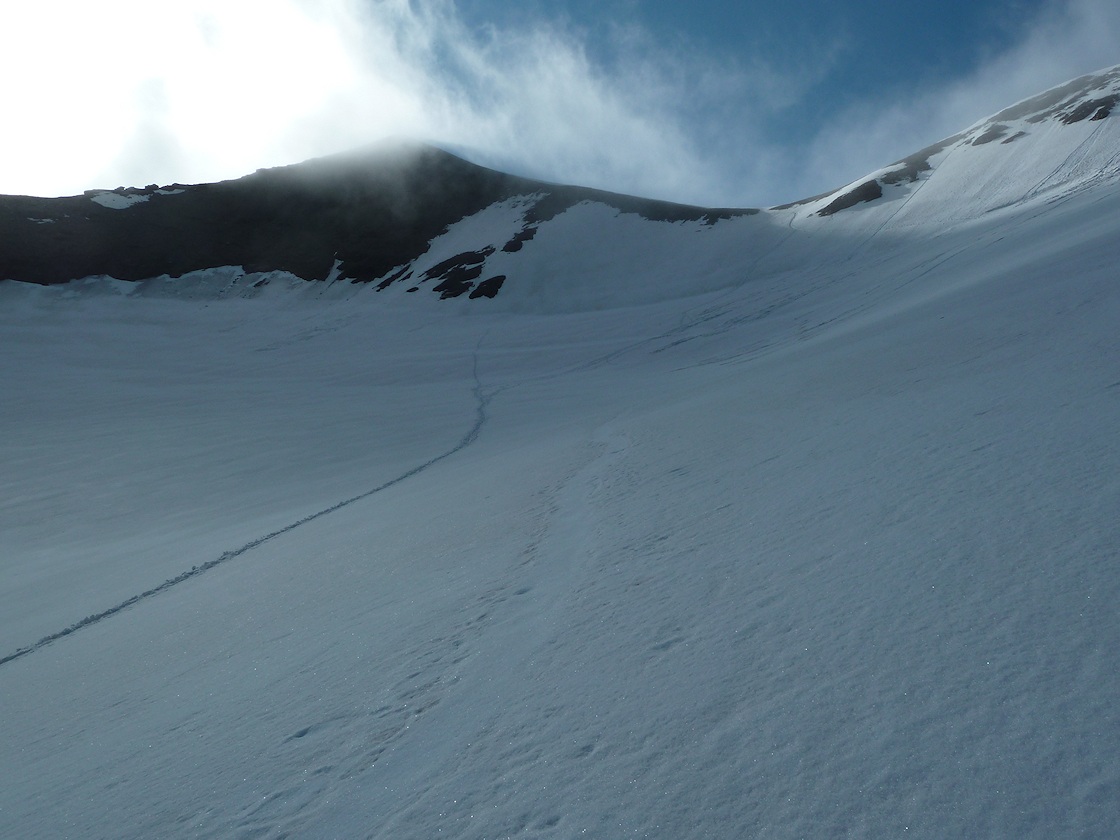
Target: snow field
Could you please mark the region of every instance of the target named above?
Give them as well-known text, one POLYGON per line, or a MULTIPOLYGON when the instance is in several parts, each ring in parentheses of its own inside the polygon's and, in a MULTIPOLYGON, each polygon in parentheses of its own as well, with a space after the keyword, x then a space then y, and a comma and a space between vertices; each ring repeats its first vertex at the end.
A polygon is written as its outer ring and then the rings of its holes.
MULTIPOLYGON (((481 309, 359 288, 265 289, 256 299, 170 299, 155 284, 129 295, 1 286, 0 328, 9 362, 0 367, 3 561, 0 656, 338 502, 353 501, 0 667, 0 835, 24 837, 885 837, 1111 837, 1120 793, 1116 546, 1120 544, 1120 369, 1115 188, 1085 185, 1081 190, 977 216, 954 227, 886 229, 873 206, 787 239, 798 210, 720 223, 697 237, 750 226, 736 270, 696 280, 685 298, 603 306, 599 274, 573 274, 574 296, 481 309)), ((542 235, 538 257, 560 278, 568 253, 542 235)), ((599 211, 575 208, 572 224, 599 211)))

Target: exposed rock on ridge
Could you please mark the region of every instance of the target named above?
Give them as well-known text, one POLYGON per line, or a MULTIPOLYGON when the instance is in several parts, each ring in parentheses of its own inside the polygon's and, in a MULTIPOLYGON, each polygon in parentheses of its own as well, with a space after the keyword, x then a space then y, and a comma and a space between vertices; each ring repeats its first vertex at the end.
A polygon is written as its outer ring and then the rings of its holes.
MULTIPOLYGON (((597 202, 656 221, 712 221, 757 211, 701 208, 519 178, 478 166, 431 146, 407 145, 338 155, 256 173, 240 179, 203 185, 96 190, 66 198, 0 197, 0 277, 49 285, 100 274, 131 282, 224 266, 241 266, 246 273, 285 271, 307 280, 325 280, 337 266, 337 278, 358 282, 379 281, 380 288, 408 277, 407 265, 428 250, 430 242, 459 220, 515 196, 535 196, 525 215, 525 229, 507 245, 510 251, 532 238, 536 226, 582 201, 597 202)), ((455 276, 439 274, 426 278, 443 280, 434 289, 446 298, 470 289, 469 269, 447 267, 455 276)))

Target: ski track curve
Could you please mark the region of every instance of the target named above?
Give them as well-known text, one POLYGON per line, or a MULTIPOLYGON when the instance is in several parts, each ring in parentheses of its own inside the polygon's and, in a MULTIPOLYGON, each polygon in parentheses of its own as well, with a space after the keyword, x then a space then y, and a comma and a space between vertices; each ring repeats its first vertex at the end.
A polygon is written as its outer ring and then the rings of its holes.
POLYGON ((369 498, 425 471, 440 462, 462 451, 476 441, 488 418, 487 408, 492 398, 503 389, 498 388, 488 392, 482 385, 478 369, 480 351, 484 335, 476 346, 473 356, 472 373, 474 381, 475 417, 473 424, 458 443, 446 451, 373 488, 324 508, 228 551, 214 559, 198 565, 152 588, 133 596, 106 610, 92 614, 61 630, 43 637, 36 642, 0 658, 0 667, 26 656, 74 633, 101 622, 140 602, 153 597, 261 546, 302 526, 369 498))

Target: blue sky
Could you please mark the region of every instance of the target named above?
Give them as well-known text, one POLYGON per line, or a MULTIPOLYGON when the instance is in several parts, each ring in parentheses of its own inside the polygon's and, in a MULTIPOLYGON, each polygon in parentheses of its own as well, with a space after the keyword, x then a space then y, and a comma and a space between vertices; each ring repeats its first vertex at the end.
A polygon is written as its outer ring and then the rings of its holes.
POLYGON ((812 93, 815 106, 838 105, 871 91, 885 91, 896 85, 903 90, 909 82, 949 79, 968 71, 989 55, 1010 46, 1047 5, 1041 0, 995 0, 966 2, 945 0, 936 3, 805 0, 760 3, 713 0, 699 4, 646 0, 525 0, 516 4, 505 0, 463 0, 458 6, 466 21, 479 28, 501 21, 525 25, 535 20, 552 19, 581 31, 595 58, 609 62, 612 56, 611 28, 620 24, 645 30, 654 42, 675 50, 703 51, 721 62, 750 64, 753 59, 778 67, 827 67, 830 73, 812 93))
POLYGON ((1080 74, 1120 61, 1120 4, 1112 0, 1000 0, 928 3, 802 0, 766 4, 717 0, 697 5, 637 0, 190 0, 174 4, 138 0, 41 0, 34 4, 0 4, 0 28, 9 38, 0 60, 7 130, 0 138, 0 192, 58 195, 98 186, 216 180, 401 135, 435 142, 497 167, 543 178, 711 205, 764 205, 788 201, 836 187, 958 130, 1009 103, 1080 74))

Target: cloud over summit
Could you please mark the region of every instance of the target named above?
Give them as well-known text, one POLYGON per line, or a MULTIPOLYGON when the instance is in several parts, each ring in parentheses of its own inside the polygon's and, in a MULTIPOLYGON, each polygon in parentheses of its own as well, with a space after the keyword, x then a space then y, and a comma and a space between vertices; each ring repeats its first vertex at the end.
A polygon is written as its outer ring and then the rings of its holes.
POLYGON ((752 55, 707 54, 694 44, 658 42, 650 33, 624 22, 604 28, 595 41, 570 21, 520 15, 512 22, 468 23, 450 0, 269 0, 248 0, 235 4, 206 0, 172 6, 122 0, 100 4, 45 0, 32 6, 14 3, 0 8, 0 27, 16 36, 0 62, 5 77, 29 80, 4 96, 12 130, 0 142, 0 193, 65 194, 96 186, 216 180, 369 143, 387 136, 410 136, 464 151, 480 162, 543 178, 706 204, 769 204, 830 188, 943 136, 1022 96, 1119 59, 1120 11, 1104 0, 1057 3, 1021 29, 1015 45, 956 78, 859 98, 856 105, 788 127, 806 93, 831 84, 844 50, 823 50, 817 59, 786 69, 752 55))

